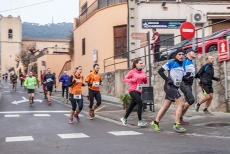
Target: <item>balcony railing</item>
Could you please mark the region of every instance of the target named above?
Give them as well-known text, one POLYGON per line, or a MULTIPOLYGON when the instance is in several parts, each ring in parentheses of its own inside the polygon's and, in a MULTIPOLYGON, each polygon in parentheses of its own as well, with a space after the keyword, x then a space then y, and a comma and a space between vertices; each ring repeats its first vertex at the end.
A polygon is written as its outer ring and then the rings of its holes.
POLYGON ((98 10, 106 7, 109 6, 116 4, 127 2, 127 0, 96 0, 77 18, 77 25, 76 25, 77 27, 86 20, 95 12, 98 10))

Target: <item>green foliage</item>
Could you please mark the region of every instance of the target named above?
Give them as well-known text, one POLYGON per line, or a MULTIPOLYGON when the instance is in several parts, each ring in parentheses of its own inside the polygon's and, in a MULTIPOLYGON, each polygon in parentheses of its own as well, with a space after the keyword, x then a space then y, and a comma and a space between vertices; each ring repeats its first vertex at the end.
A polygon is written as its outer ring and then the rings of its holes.
POLYGON ((31 23, 23 22, 22 25, 23 38, 45 38, 62 39, 68 39, 68 38, 71 34, 70 35, 70 30, 72 33, 73 29, 73 23, 68 23, 62 22, 64 23, 50 24, 40 25, 36 23, 31 23))
POLYGON ((130 94, 125 94, 120 96, 120 101, 124 104, 122 105, 129 104, 132 98, 131 98, 130 94))

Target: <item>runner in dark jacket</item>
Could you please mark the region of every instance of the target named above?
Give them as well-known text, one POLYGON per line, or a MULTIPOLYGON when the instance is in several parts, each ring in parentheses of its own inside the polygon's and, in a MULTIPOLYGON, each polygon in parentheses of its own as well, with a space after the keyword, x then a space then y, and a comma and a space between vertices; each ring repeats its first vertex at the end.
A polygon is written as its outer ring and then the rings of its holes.
POLYGON ((68 94, 69 90, 68 86, 69 80, 69 76, 68 76, 66 71, 64 71, 64 74, 60 77, 59 81, 62 82, 62 102, 64 102, 65 101, 64 98, 64 93, 66 89, 66 103, 68 102, 68 94))
POLYGON ((219 81, 221 79, 214 77, 214 66, 213 68, 214 58, 211 56, 210 56, 206 58, 207 64, 203 65, 198 72, 195 77, 200 79, 200 81, 199 85, 200 85, 205 96, 204 98, 199 101, 199 103, 195 104, 195 109, 197 113, 201 104, 206 102, 206 105, 204 110, 202 111, 206 114, 212 114, 207 110, 211 103, 213 98, 213 93, 212 80, 219 81))

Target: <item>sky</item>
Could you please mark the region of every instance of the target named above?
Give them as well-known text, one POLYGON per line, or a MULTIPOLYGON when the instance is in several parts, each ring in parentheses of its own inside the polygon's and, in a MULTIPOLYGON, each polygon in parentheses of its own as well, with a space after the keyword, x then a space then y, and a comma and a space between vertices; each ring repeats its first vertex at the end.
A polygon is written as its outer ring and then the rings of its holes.
POLYGON ((73 23, 75 17, 77 18, 79 15, 79 0, 0 0, 0 14, 5 17, 9 15, 13 15, 11 16, 16 17, 20 16, 23 23, 24 22, 38 23, 42 25, 50 23, 52 23, 52 17, 54 23, 69 22, 73 23), (15 9, 20 7, 25 7, 25 8, 15 9), (28 6, 29 5, 35 5, 33 6, 28 6), (38 3, 43 3, 41 4, 36 4, 38 3), (16 10, 11 10, 9 9, 14 9, 16 10), (46 2, 44 3, 41 2, 46 2))

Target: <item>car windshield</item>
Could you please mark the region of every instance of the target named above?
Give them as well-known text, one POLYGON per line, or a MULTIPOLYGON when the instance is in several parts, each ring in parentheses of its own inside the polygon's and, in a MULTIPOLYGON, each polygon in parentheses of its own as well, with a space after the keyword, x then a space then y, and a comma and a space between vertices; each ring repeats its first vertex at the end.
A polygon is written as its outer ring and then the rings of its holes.
POLYGON ((217 36, 223 32, 227 30, 225 29, 218 31, 205 37, 205 38, 209 38, 212 37, 217 36))

